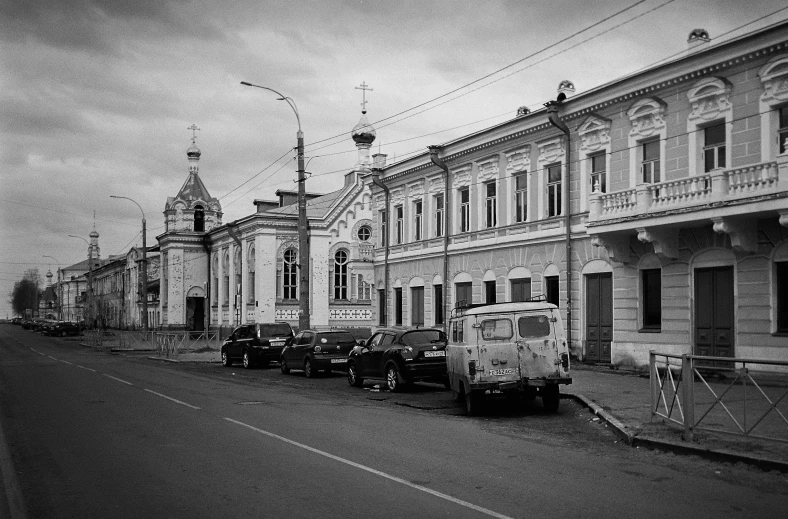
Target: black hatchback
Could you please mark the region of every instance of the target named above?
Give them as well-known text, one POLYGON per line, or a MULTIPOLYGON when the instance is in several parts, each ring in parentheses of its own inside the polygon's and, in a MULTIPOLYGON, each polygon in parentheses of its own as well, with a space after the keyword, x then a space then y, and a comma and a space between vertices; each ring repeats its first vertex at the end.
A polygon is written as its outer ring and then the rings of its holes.
POLYGON ((244 367, 248 369, 258 365, 267 365, 272 361, 279 360, 281 352, 287 340, 293 337, 293 331, 288 323, 257 323, 242 325, 236 328, 229 337, 225 339, 221 347, 221 360, 223 366, 231 366, 234 361, 241 360, 244 367))
POLYGON ((362 345, 356 346, 350 353, 347 364, 348 381, 351 386, 360 387, 366 378, 381 379, 385 380, 386 387, 391 391, 398 391, 403 385, 418 381, 427 381, 448 384, 446 358, 447 336, 441 329, 424 328, 416 329, 384 328, 378 330, 362 345))

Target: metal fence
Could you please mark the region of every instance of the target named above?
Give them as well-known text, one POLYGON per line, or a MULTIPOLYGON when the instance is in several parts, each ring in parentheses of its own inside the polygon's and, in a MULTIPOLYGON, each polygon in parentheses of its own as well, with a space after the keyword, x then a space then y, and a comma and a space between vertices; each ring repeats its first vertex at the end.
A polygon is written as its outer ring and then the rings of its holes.
POLYGON ((651 418, 660 417, 684 428, 684 440, 691 441, 696 430, 752 437, 788 443, 788 361, 665 354, 651 351, 649 357, 651 403, 651 418))
POLYGON ((183 351, 191 351, 206 348, 218 349, 220 345, 220 335, 217 331, 205 332, 184 331, 186 332, 154 332, 155 346, 158 355, 171 356, 183 351))

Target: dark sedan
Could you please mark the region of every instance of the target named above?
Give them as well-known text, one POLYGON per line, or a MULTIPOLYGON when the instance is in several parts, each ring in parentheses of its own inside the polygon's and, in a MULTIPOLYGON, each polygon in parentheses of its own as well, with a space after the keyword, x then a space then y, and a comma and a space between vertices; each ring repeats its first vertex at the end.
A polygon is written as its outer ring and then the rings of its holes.
POLYGON ((64 337, 68 335, 76 336, 81 334, 81 328, 79 323, 71 322, 65 322, 61 321, 53 324, 44 332, 47 335, 64 337))
POLYGON ((384 328, 378 330, 364 345, 355 347, 349 356, 347 368, 348 381, 351 386, 360 387, 366 378, 383 379, 389 391, 398 391, 403 385, 418 381, 428 381, 448 384, 446 353, 447 338, 443 330, 426 328, 418 329, 384 328))
POLYGON ((319 331, 313 330, 306 330, 301 332, 288 342, 282 352, 280 361, 282 373, 289 373, 292 369, 303 370, 307 378, 315 377, 319 369, 327 373, 335 369, 345 370, 349 353, 356 344, 356 340, 349 332, 342 330, 319 331))

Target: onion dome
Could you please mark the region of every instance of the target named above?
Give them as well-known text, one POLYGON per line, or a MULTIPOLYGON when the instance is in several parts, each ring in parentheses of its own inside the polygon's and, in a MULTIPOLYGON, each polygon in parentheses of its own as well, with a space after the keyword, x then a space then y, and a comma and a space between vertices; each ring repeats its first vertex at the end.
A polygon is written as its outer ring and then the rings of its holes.
POLYGON ((201 155, 201 153, 200 149, 193 144, 192 146, 188 148, 187 153, 187 157, 190 159, 194 158, 195 159, 199 159, 201 155))
POLYGON ((50 281, 53 276, 53 275, 51 271, 52 270, 48 270, 48 271, 46 275, 46 276, 50 281))
POLYGON ((99 236, 99 234, 95 229, 88 235, 92 238, 98 238, 99 236))
POLYGON ((372 144, 376 137, 376 130, 371 125, 366 117, 366 111, 364 111, 360 120, 356 126, 353 129, 351 133, 352 138, 356 144, 372 144))

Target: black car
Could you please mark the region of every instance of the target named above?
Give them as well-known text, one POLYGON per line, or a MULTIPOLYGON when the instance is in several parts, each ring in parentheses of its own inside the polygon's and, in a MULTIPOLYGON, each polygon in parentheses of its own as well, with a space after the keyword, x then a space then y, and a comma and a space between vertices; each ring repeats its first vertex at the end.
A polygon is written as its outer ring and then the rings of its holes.
POLYGON ((356 340, 348 331, 338 330, 317 331, 313 330, 304 330, 287 343, 281 354, 280 360, 282 373, 289 373, 292 369, 303 370, 306 377, 311 378, 316 376, 318 369, 328 373, 334 369, 345 370, 349 352, 356 346, 356 340))
POLYGON ((223 366, 231 366, 234 361, 240 360, 245 368, 249 369, 257 365, 267 365, 272 361, 279 360, 282 349, 286 341, 294 336, 292 329, 288 323, 257 323, 238 326, 229 337, 225 339, 221 347, 221 358, 223 366))
POLYGON ((68 335, 72 335, 76 336, 81 334, 81 328, 79 323, 71 322, 67 322, 62 321, 55 323, 46 329, 44 333, 47 335, 64 337, 68 335))
POLYGON ((426 328, 416 329, 384 328, 378 330, 362 345, 356 346, 350 353, 347 366, 348 381, 351 386, 360 387, 365 379, 369 378, 385 380, 386 387, 391 391, 398 391, 403 384, 408 384, 417 381, 428 381, 448 384, 446 357, 447 336, 442 330, 426 328))

